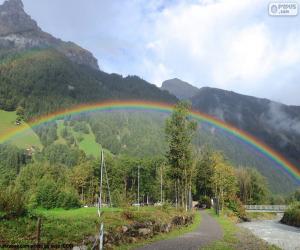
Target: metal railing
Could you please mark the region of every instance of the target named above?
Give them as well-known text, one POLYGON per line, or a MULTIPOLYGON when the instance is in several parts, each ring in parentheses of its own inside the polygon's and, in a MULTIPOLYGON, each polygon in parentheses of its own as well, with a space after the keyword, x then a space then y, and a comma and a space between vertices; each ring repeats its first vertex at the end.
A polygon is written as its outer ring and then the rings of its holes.
POLYGON ((289 206, 285 205, 244 205, 244 208, 247 210, 261 211, 265 211, 284 212, 287 208, 289 206))

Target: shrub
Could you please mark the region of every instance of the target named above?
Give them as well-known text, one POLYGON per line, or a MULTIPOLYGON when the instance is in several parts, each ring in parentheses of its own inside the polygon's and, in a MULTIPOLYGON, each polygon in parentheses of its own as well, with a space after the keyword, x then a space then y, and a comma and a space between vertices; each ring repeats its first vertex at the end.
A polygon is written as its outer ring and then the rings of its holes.
POLYGON ((59 193, 58 189, 55 182, 52 180, 42 179, 37 188, 37 192, 36 196, 37 204, 47 209, 53 208, 56 207, 59 193))
POLYGON ((122 212, 122 217, 126 220, 133 220, 134 218, 134 213, 132 211, 126 210, 122 212))
POLYGON ((206 208, 210 209, 212 204, 211 203, 211 199, 207 196, 201 196, 198 202, 198 206, 203 207, 205 206, 206 208))
POLYGON ((59 207, 66 209, 76 208, 80 207, 79 197, 78 196, 75 191, 71 190, 66 190, 68 191, 63 191, 59 193, 56 206, 59 207))
POLYGON ((227 205, 226 203, 228 209, 232 210, 235 214, 235 215, 244 220, 246 220, 246 214, 245 209, 241 201, 236 197, 231 199, 227 202, 227 205))
POLYGON ((295 202, 297 203, 292 204, 287 211, 285 211, 283 218, 281 220, 282 223, 287 224, 293 226, 300 227, 300 202, 295 202))
POLYGON ((9 187, 0 192, 0 211, 4 212, 4 214, 8 217, 16 217, 24 215, 26 211, 23 194, 16 188, 12 186, 9 186, 9 187))

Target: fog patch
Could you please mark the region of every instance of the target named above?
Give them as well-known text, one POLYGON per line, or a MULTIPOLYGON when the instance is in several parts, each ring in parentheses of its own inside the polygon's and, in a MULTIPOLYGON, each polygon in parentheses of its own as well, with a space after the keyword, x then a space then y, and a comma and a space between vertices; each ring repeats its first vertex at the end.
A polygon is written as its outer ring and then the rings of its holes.
POLYGON ((283 110, 283 105, 278 103, 272 102, 270 102, 269 107, 269 109, 266 122, 275 129, 281 131, 285 131, 292 132, 296 133, 300 135, 300 119, 298 118, 294 118, 292 117, 283 110))

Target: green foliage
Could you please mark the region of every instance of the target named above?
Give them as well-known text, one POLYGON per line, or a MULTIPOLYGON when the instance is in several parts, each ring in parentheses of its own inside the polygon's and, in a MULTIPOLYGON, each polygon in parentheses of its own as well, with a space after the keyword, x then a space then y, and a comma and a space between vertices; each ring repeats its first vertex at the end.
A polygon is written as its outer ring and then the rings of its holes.
POLYGON ((40 137, 41 143, 42 143, 44 147, 46 147, 52 144, 53 144, 54 141, 57 140, 57 127, 56 123, 52 122, 48 123, 46 123, 39 126, 34 129, 34 130, 38 135, 40 137))
POLYGON ((245 204, 264 204, 268 201, 268 197, 269 193, 268 186, 266 179, 255 169, 249 168, 241 168, 236 171, 238 182, 239 189, 238 194, 239 197, 241 201, 245 204))
POLYGON ((200 152, 200 158, 196 165, 196 173, 195 184, 196 188, 195 193, 196 198, 199 199, 203 196, 213 197, 213 189, 212 178, 214 171, 214 166, 213 151, 206 147, 200 152))
POLYGON ((166 124, 165 133, 166 131, 166 139, 168 143, 168 149, 166 155, 169 164, 172 168, 170 174, 175 184, 176 182, 179 197, 181 202, 181 206, 187 206, 188 202, 187 194, 191 190, 192 178, 194 174, 192 166, 193 166, 192 157, 192 139, 197 127, 197 124, 189 119, 189 111, 191 107, 190 103, 184 102, 179 102, 176 106, 170 118, 167 119, 166 124))
POLYGON ((198 202, 199 205, 201 206, 205 205, 205 209, 206 208, 210 209, 212 204, 211 203, 211 198, 210 198, 207 196, 201 196, 198 202))
POLYGON ((246 217, 246 212, 244 207, 242 203, 237 197, 232 197, 234 198, 229 199, 226 204, 227 208, 234 212, 236 216, 237 216, 242 219, 245 219, 246 217))
POLYGON ((56 183, 52 180, 48 180, 50 179, 43 178, 37 187, 37 192, 36 196, 37 202, 38 205, 47 209, 54 208, 58 205, 59 190, 58 189, 56 183))
POLYGON ((100 144, 114 154, 124 154, 137 157, 142 157, 146 156, 159 155, 161 156, 166 149, 166 143, 164 139, 164 133, 163 126, 164 117, 162 117, 156 113, 151 112, 147 112, 147 114, 139 112, 119 112, 115 111, 113 112, 95 113, 87 119, 96 138, 96 142, 100 144))
POLYGON ((237 182, 234 169, 224 158, 222 154, 218 153, 214 153, 213 155, 214 163, 214 168, 212 177, 211 181, 214 188, 213 187, 214 196, 218 198, 219 200, 221 209, 223 209, 225 203, 235 198, 237 191, 237 182))
POLYGON ((64 190, 60 192, 57 199, 56 207, 60 207, 66 209, 76 208, 80 207, 80 204, 78 194, 73 190, 64 190))
POLYGON ((70 167, 75 165, 79 162, 80 158, 84 156, 84 153, 78 149, 74 148, 71 148, 66 145, 58 144, 53 144, 43 149, 42 154, 43 158, 47 160, 52 164, 63 164, 70 167))
POLYGON ((89 129, 88 125, 84 122, 77 122, 76 124, 75 122, 74 129, 73 127, 74 131, 79 132, 84 134, 88 134, 89 133, 89 129))
POLYGON ((24 200, 23 193, 14 186, 8 186, 7 188, 0 190, 0 212, 4 212, 5 217, 16 217, 24 215, 26 211, 24 200))
POLYGON ((300 227, 300 202, 296 202, 292 204, 291 204, 288 210, 286 211, 285 212, 283 218, 282 217, 281 222, 292 226, 300 227))
POLYGON ((176 101, 176 98, 165 91, 163 91, 141 79, 135 76, 129 76, 125 78, 116 74, 109 74, 80 65, 73 63, 61 53, 51 47, 47 49, 39 49, 11 54, 1 60, 0 67, 0 108, 9 111, 13 111, 19 106, 24 107, 24 117, 27 119, 55 111, 62 108, 66 108, 79 103, 87 103, 96 102, 109 99, 141 99, 172 102, 176 101))
POLYGON ((26 156, 26 155, 24 150, 19 149, 15 146, 9 145, 1 145, 0 143, 0 160, 1 158, 0 165, 0 187, 6 187, 15 179, 21 168, 23 166, 28 162, 31 160, 26 156))

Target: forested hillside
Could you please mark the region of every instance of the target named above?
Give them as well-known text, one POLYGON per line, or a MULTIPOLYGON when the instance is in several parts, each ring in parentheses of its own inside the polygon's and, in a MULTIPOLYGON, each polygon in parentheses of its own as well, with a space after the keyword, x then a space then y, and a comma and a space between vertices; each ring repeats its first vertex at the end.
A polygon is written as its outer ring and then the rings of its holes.
POLYGON ((36 49, 28 51, 12 54, 1 59, 0 67, 0 109, 9 110, 15 110, 19 106, 24 107, 25 120, 38 116, 42 114, 49 113, 64 107, 68 107, 80 103, 89 103, 113 99, 140 99, 156 101, 161 101, 174 103, 177 99, 167 92, 159 89, 136 76, 129 76, 125 77, 115 74, 109 74, 81 65, 76 64, 72 62, 61 53, 53 49, 36 49))

